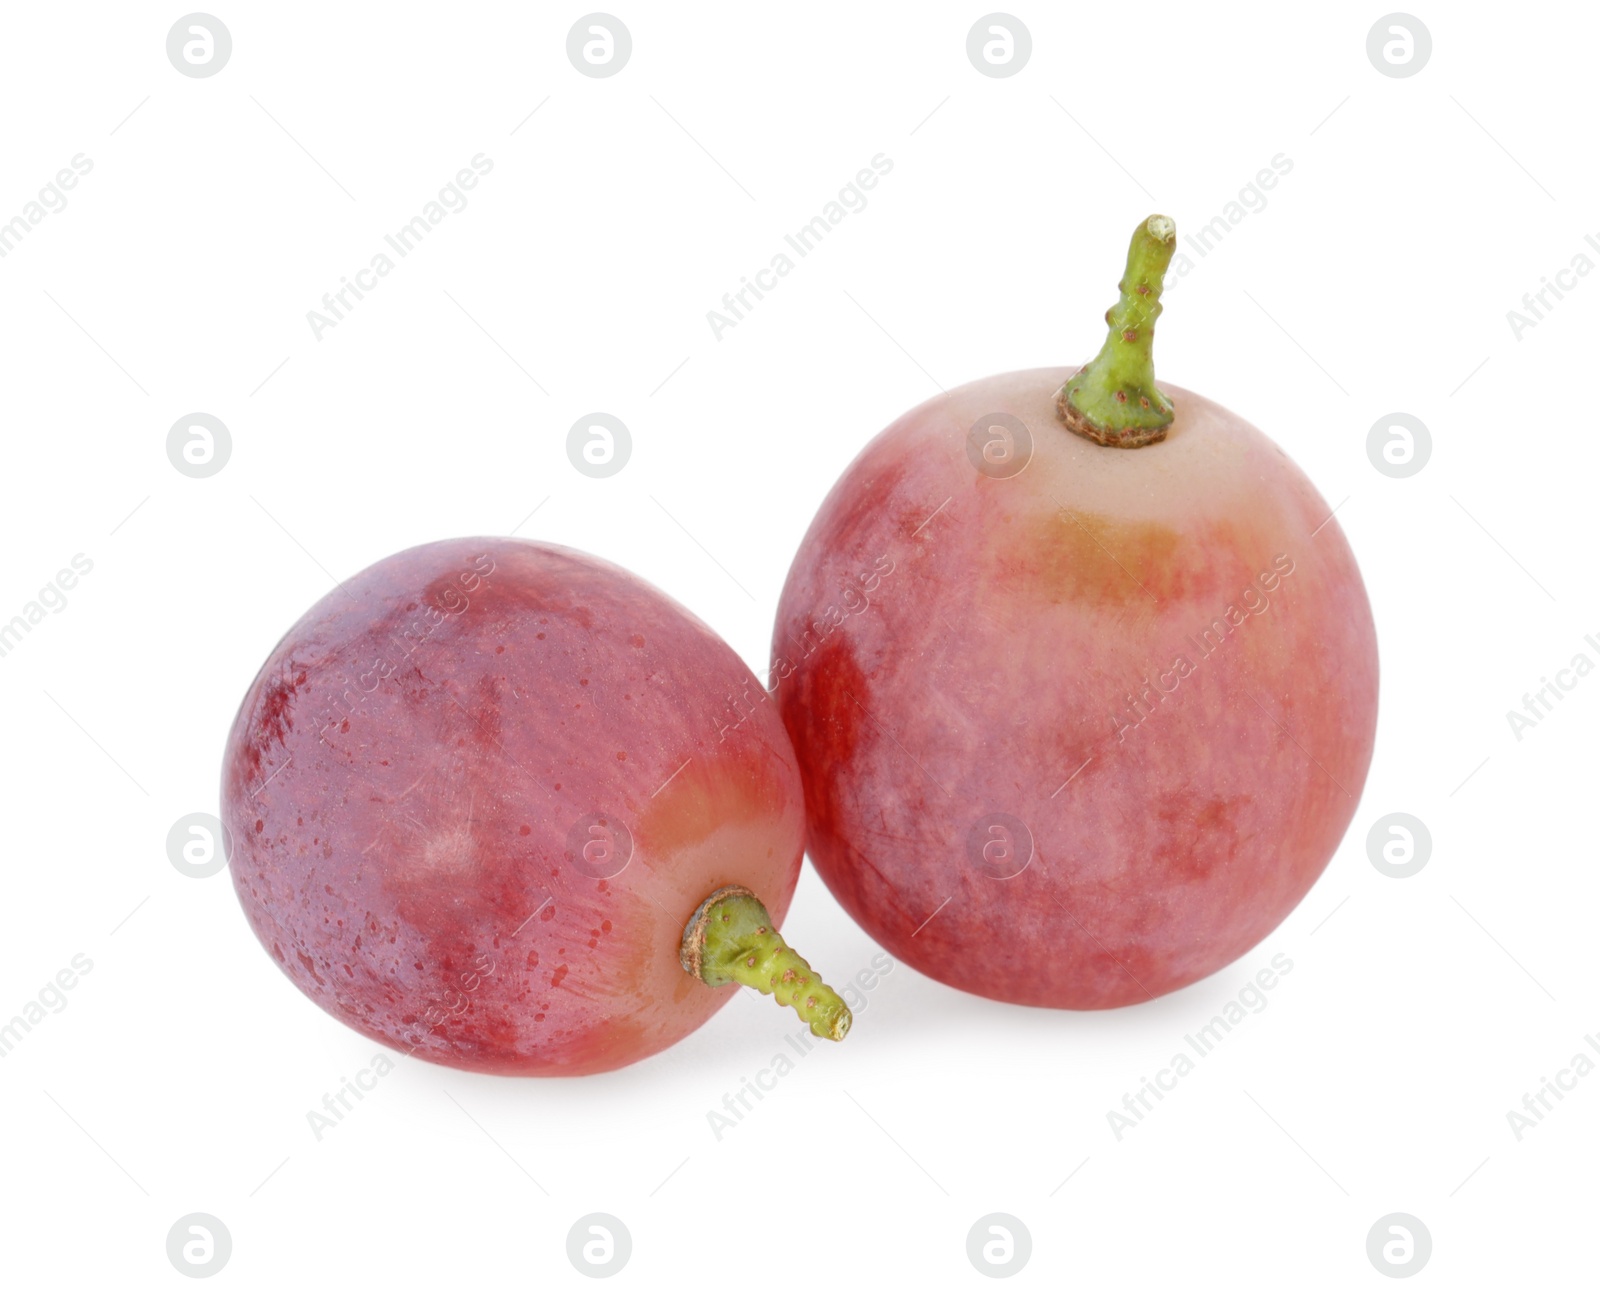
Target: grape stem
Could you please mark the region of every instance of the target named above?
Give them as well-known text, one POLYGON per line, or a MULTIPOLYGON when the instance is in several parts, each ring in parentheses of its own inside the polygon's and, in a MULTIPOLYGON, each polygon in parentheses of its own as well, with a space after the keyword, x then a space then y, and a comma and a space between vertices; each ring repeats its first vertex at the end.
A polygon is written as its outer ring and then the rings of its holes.
POLYGON ((1164 439, 1174 416, 1173 403, 1155 386, 1152 353, 1154 322, 1163 310, 1160 301, 1164 276, 1175 249, 1175 222, 1164 215, 1152 215, 1136 229, 1130 244, 1119 300, 1105 315, 1109 331, 1099 355, 1068 379, 1058 394, 1056 408, 1059 420, 1070 430, 1101 445, 1135 449, 1164 439))
POLYGON ((805 959, 788 946, 776 929, 767 909, 750 889, 735 884, 718 888, 700 904, 684 928, 679 961, 686 972, 713 988, 740 983, 774 997, 780 1006, 792 1006, 816 1036, 837 1041, 844 1039, 850 1028, 853 1016, 843 1000, 816 975, 805 959))

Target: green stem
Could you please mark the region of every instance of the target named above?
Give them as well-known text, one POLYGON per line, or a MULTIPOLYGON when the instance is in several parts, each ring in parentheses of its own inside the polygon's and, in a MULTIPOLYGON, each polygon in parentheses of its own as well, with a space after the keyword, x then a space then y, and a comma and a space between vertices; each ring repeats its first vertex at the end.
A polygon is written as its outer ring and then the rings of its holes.
POLYGON ((1160 300, 1164 276, 1175 249, 1175 224, 1168 216, 1152 215, 1135 231, 1128 251, 1126 271, 1119 285, 1120 299, 1105 315, 1110 330, 1099 354, 1067 381, 1057 396, 1057 416, 1068 428, 1098 444, 1134 449, 1164 439, 1174 416, 1173 404, 1155 385, 1152 355, 1154 323, 1162 311, 1160 300))
POLYGON ((793 1007, 815 1036, 836 1040, 843 1040, 851 1027, 852 1014, 841 998, 814 973, 805 959, 787 945, 775 928, 767 910, 751 890, 735 884, 718 889, 703 901, 685 926, 679 960, 685 971, 713 988, 739 983, 773 996, 779 1004, 793 1007))

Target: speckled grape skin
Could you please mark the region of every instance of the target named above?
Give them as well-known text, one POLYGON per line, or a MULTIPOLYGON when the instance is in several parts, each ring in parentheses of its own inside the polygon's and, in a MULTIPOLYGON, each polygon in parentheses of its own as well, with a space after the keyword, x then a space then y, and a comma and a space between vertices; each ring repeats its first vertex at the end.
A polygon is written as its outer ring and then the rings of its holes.
POLYGON ((675 602, 626 571, 568 548, 486 537, 433 543, 382 560, 314 605, 275 648, 245 697, 228 740, 222 783, 223 819, 233 838, 230 871, 251 927, 285 974, 329 1013, 383 1044, 455 1067, 508 1074, 573 1075, 614 1069, 660 1051, 695 1030, 731 997, 686 976, 677 959, 683 925, 704 897, 725 883, 748 885, 781 923, 797 881, 804 837, 803 796, 793 753, 773 706, 748 701, 761 688, 729 646, 675 602), (615 814, 633 834, 632 861, 612 879, 589 878, 567 860, 570 828, 588 813, 615 814))
POLYGON ((821 876, 853 917, 891 953, 941 981, 985 997, 1082 1010, 1144 1001, 1196 981, 1233 961, 1275 929, 1321 874, 1351 820, 1372 758, 1379 668, 1370 607, 1351 551, 1329 507, 1282 450, 1250 424, 1198 395, 1163 384, 1178 410, 1166 441, 1135 450, 1097 446, 1063 429, 1053 399, 1070 369, 1009 372, 956 389, 905 414, 866 447, 828 496, 800 548, 783 593, 772 647, 777 697, 806 779, 810 853, 821 876), (1033 435, 1032 459, 1007 480, 980 474, 967 455, 968 430, 994 412, 1018 416, 1033 435), (994 879, 975 865, 967 838, 975 822, 995 812, 1020 818, 1034 839, 1033 861, 1014 878, 994 879))

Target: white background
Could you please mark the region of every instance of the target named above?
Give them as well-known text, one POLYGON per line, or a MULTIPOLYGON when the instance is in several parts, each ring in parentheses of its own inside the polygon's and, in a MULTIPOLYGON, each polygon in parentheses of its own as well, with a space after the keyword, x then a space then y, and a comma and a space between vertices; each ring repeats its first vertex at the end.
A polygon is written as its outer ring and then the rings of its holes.
MULTIPOLYGON (((1587 1078, 1518 1142, 1505 1116, 1596 1033, 1593 677, 1519 742, 1504 716, 1600 632, 1593 573, 1597 274, 1517 340, 1505 315, 1600 234, 1589 63, 1600 29, 1593 6, 1429 7, 1433 57, 1415 77, 1380 76, 1365 51, 1380 5, 1025 6, 1033 57, 1014 77, 979 76, 964 49, 982 5, 627 5, 632 60, 608 80, 578 75, 565 52, 580 6, 227 5, 232 60, 210 79, 179 76, 164 53, 177 6, 8 6, 0 39, 0 221, 15 215, 79 152, 94 169, 0 264, 5 454, 0 621, 18 612, 78 552, 94 569, 0 664, 6 833, 0 1020, 83 952, 94 969, 0 1064, 5 1133, 0 1260, 8 1286, 179 1287, 165 1235, 189 1211, 221 1218, 234 1250, 214 1286, 590 1286, 566 1259, 567 1230, 589 1211, 620 1217, 634 1244, 617 1286, 728 1278, 743 1286, 987 1285, 964 1254, 973 1221, 1003 1211, 1029 1227, 1034 1249, 1015 1286, 1385 1286, 1365 1253, 1369 1227, 1397 1210, 1426 1223, 1434 1252, 1417 1285, 1495 1288, 1590 1276, 1600 1073, 1587 1078), (671 1051, 618 1073, 563 1082, 482 1078, 406 1059, 320 1143, 305 1116, 375 1051, 296 993, 249 934, 228 880, 179 875, 164 850, 174 820, 215 807, 222 742, 241 694, 278 635, 332 584, 395 550, 441 536, 512 531, 587 549, 630 567, 697 611, 759 672, 783 575, 817 503, 866 439, 909 405, 990 371, 1082 361, 1098 347, 1130 229, 1155 209, 1194 232, 1281 152, 1293 171, 1166 299, 1157 373, 1234 409, 1277 439, 1338 509, 1372 595, 1384 670, 1377 755, 1349 837, 1304 903, 1265 944, 1211 979, 1151 1004, 1090 1016, 1010 1007, 953 992, 900 965, 875 989, 847 1044, 813 1053, 719 1143, 706 1114, 777 1054, 793 1016, 749 996, 671 1051), (478 152, 495 164, 460 210, 319 341, 305 317, 478 152), (704 317, 880 152, 894 164, 869 201, 720 341, 704 317), (1106 1117, 1278 952, 1295 964, 1268 1000, 1120 1143, 1106 1117), (567 428, 596 409, 628 424, 634 457, 613 479, 585 479, 566 460, 567 428), (211 479, 186 479, 166 459, 168 427, 197 410, 228 425, 233 456, 211 479), (1428 824, 1434 855, 1415 878, 1386 877, 1367 859, 1367 830, 1395 810, 1428 824), (1425 470, 1391 480, 1367 460, 1368 429, 1394 410, 1422 418, 1434 440, 1425 470)), ((785 933, 833 978, 865 967, 876 949, 806 869, 785 933)))

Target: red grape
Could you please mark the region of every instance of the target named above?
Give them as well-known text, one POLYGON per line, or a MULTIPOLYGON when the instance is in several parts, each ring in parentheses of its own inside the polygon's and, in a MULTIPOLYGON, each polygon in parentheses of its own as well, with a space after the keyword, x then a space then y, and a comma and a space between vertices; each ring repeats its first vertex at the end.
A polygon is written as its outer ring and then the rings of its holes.
POLYGON ((830 493, 800 547, 781 600, 772 649, 777 695, 805 777, 812 862, 841 903, 888 951, 943 982, 999 1000, 1071 1008, 1109 1007, 1156 997, 1218 970, 1265 937, 1303 897, 1328 862, 1352 817, 1373 752, 1378 663, 1369 603, 1353 556, 1327 504, 1278 446, 1242 419, 1196 394, 1152 384, 1149 342, 1174 231, 1156 216, 1136 233, 1106 349, 1090 367, 1012 372, 957 388, 905 414, 867 446, 830 493))
POLYGON ((849 1012, 777 935, 802 864, 803 806, 796 760, 772 705, 734 706, 758 684, 728 645, 671 599, 617 567, 563 547, 505 539, 459 539, 413 548, 375 564, 326 595, 278 643, 243 700, 228 742, 221 790, 235 887, 258 939, 300 989, 337 1018, 381 1042, 441 1063, 488 1072, 566 1076, 613 1069, 662 1050, 704 1023, 729 997, 692 980, 679 961, 693 959, 707 983, 748 982, 795 1006, 820 1035, 843 1037, 849 1012), (686 936, 707 907, 715 913, 711 939, 686 936))

